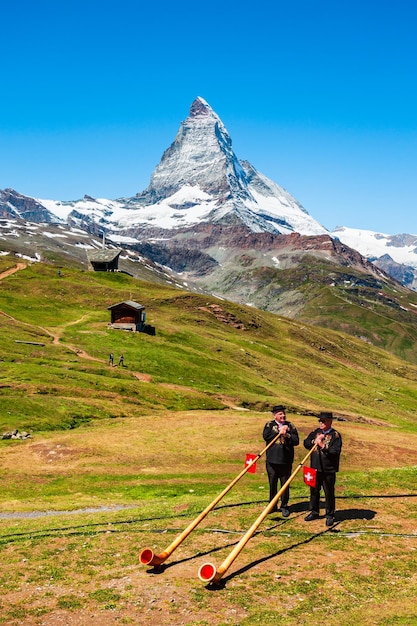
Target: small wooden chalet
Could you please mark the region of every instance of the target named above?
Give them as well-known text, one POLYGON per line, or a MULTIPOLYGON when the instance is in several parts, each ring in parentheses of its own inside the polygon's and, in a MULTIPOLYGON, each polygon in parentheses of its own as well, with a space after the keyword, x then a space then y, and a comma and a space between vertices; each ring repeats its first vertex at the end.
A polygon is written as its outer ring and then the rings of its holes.
POLYGON ((105 248, 92 252, 88 255, 88 259, 94 271, 118 271, 118 262, 121 251, 120 249, 103 249, 105 248))
POLYGON ((146 332, 145 328, 146 324, 145 325, 146 318, 145 307, 133 301, 128 300, 113 305, 107 308, 111 313, 111 321, 109 325, 110 328, 140 332, 146 332))

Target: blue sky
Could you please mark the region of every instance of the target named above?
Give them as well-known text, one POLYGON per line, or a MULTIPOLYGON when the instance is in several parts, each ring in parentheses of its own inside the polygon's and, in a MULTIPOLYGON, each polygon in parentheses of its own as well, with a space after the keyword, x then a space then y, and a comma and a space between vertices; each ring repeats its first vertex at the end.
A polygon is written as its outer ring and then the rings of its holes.
POLYGON ((291 1, 272 0, 145 2, 136 0, 114 2, 90 0, 17 0, 3 7, 0 58, 3 90, 0 102, 0 189, 11 187, 24 194, 47 199, 75 200, 86 194, 96 197, 118 198, 131 196, 147 187, 152 171, 172 141, 194 98, 201 95, 219 115, 232 137, 234 152, 291 193, 311 215, 329 229, 341 225, 390 233, 417 232, 417 5, 409 0, 291 1))

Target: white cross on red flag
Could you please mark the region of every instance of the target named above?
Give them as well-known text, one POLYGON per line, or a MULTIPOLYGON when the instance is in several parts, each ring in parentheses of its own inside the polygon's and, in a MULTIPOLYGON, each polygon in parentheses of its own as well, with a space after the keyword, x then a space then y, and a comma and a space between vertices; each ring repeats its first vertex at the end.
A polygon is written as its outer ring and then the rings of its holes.
POLYGON ((245 466, 247 466, 253 461, 255 460, 255 461, 249 468, 247 471, 249 472, 247 473, 255 473, 256 471, 256 460, 259 456, 255 454, 251 454, 247 453, 246 455, 245 466))
POLYGON ((304 466, 303 467, 303 476, 305 484, 311 487, 315 487, 316 485, 316 469, 304 466))

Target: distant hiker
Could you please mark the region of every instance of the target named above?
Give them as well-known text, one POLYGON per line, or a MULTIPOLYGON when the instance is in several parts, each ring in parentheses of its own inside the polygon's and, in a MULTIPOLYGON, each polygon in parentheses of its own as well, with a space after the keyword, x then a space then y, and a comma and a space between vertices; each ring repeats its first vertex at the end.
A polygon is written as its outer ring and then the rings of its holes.
MULTIPOLYGON (((299 445, 299 436, 295 425, 286 419, 286 408, 282 405, 277 405, 272 408, 273 419, 266 423, 263 432, 263 438, 268 445, 279 434, 277 441, 267 450, 266 457, 266 467, 269 483, 269 501, 271 502, 278 493, 278 480, 282 488, 290 477, 292 472, 292 465, 294 458, 294 447, 299 445)), ((288 507, 289 495, 289 487, 281 494, 281 513, 283 517, 287 517, 291 514, 288 507)), ((276 506, 271 512, 276 512, 279 510, 276 506)))
POLYGON ((112 366, 113 366, 114 362, 114 354, 112 353, 110 353, 109 358, 109 365, 112 366))
POLYGON ((119 361, 118 365, 124 367, 124 358, 123 354, 119 357, 119 361))
POLYGON ((310 433, 304 441, 304 447, 310 451, 317 442, 318 448, 312 453, 310 460, 310 467, 315 470, 316 478, 314 486, 310 485, 310 503, 309 507, 310 513, 305 517, 305 521, 310 521, 319 518, 320 496, 320 490, 324 488, 325 504, 326 526, 332 526, 335 521, 335 492, 336 474, 339 469, 339 465, 342 446, 342 439, 341 434, 332 427, 333 415, 331 412, 321 412, 319 416, 319 427, 310 433))

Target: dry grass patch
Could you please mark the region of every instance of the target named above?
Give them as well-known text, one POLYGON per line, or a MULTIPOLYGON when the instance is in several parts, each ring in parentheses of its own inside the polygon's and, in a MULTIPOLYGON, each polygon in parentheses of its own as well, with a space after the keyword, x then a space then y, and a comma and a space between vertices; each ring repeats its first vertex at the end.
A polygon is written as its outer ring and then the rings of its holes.
MULTIPOLYGON (((268 516, 223 577, 224 586, 210 590, 197 577, 198 568, 207 561, 219 566, 265 507, 268 490, 263 458, 259 461, 257 474, 245 476, 168 559, 160 571, 139 565, 139 554, 145 546, 162 552, 242 468, 246 452, 257 452, 264 447, 261 434, 269 413, 228 411, 169 413, 105 421, 63 433, 46 433, 28 441, 2 449, 1 472, 3 488, 1 504, 2 511, 34 511, 45 507, 55 509, 42 517, 3 518, 0 539, 2 552, 0 624, 34 626, 115 626, 121 624, 192 626, 275 626, 281 619, 291 626, 321 626, 325 614, 327 626, 387 626, 412 624, 416 592, 417 508, 416 470, 417 436, 405 435, 397 427, 348 422, 334 423, 343 435, 342 465, 337 484, 338 521, 333 530, 326 529, 323 518, 307 524, 304 520, 308 503, 308 491, 298 475, 291 488, 291 516, 284 520, 280 514, 268 516), (80 512, 78 508, 103 506, 102 511, 80 512), (14 501, 6 488, 13 483, 16 489, 14 501)), ((291 415, 303 439, 318 423, 312 416, 291 415)), ((297 460, 305 455, 301 445, 297 451, 297 460)))

